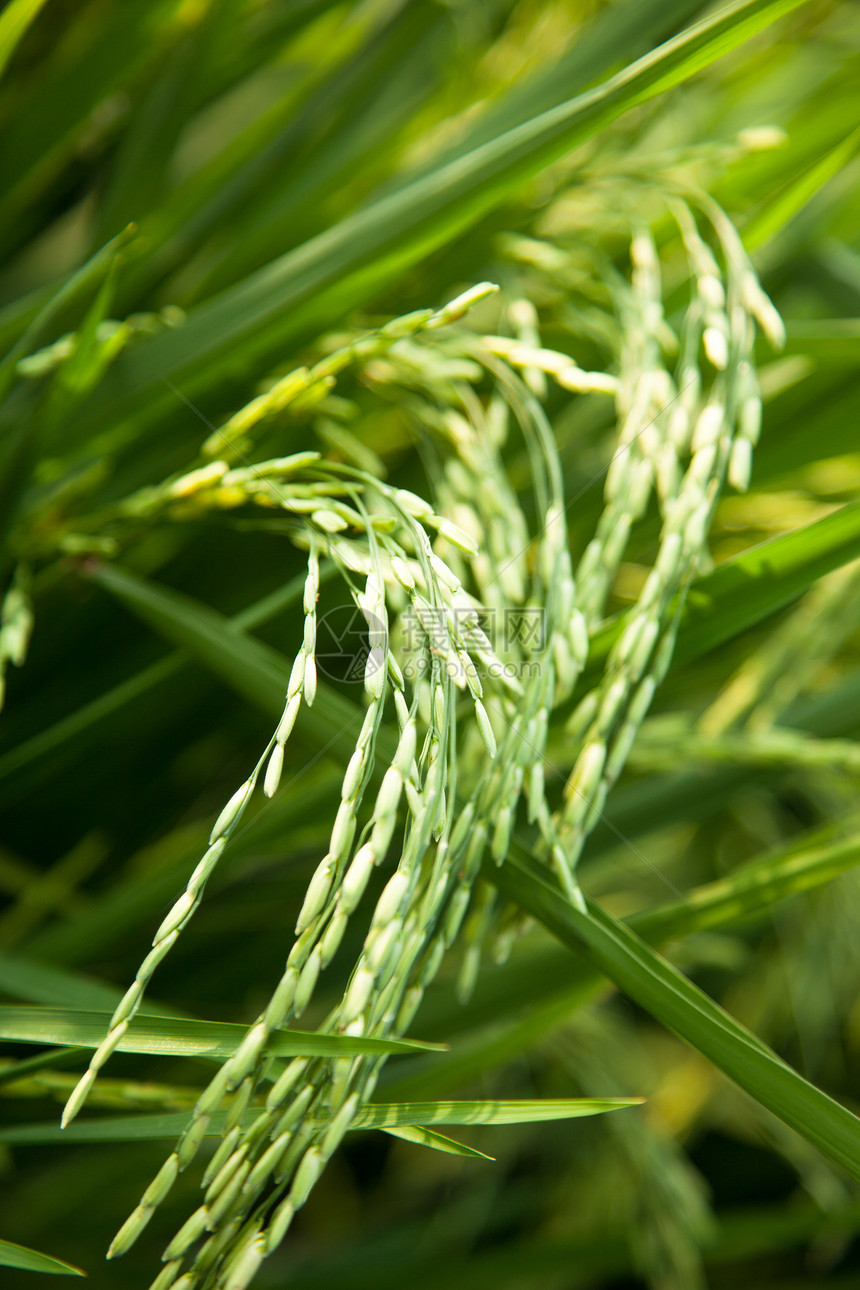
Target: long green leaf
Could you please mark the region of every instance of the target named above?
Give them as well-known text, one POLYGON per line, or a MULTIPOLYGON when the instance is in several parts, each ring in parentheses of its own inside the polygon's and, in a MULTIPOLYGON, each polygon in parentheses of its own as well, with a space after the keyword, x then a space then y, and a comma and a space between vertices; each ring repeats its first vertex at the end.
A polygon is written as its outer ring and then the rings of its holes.
POLYGON ((592 902, 586 914, 575 908, 535 865, 525 857, 510 860, 496 872, 495 880, 502 891, 602 973, 654 1017, 694 1047, 770 1111, 840 1165, 854 1178, 860 1179, 860 1119, 803 1078, 622 923, 592 902))
MULTIPOLYGON (((71 1145, 84 1143, 174 1140, 188 1125, 189 1111, 85 1118, 79 1119, 61 1129, 58 1116, 48 1121, 0 1126, 0 1143, 9 1146, 59 1144, 71 1145)), ((207 1136, 219 1136, 223 1130, 224 1116, 223 1112, 213 1115, 208 1127, 207 1136)))
POLYGON ((719 567, 691 587, 675 653, 676 665, 694 658, 732 638, 794 600, 818 579, 860 556, 860 503, 852 503, 814 523, 757 546, 719 567))
POLYGON ((95 1011, 113 1012, 123 993, 115 987, 81 974, 24 956, 1 954, 0 959, 0 992, 16 999, 36 1003, 95 1011))
POLYGON ((130 225, 102 247, 78 269, 63 281, 38 310, 21 335, 0 363, 0 402, 4 398, 15 378, 15 364, 23 357, 36 348, 56 318, 62 315, 67 308, 101 282, 110 269, 122 249, 135 235, 136 229, 130 225))
POLYGON ((808 170, 803 173, 750 221, 743 229, 743 239, 748 250, 753 251, 760 248, 781 231, 830 179, 841 172, 860 146, 860 129, 855 129, 808 170))
POLYGON ((860 832, 854 831, 848 836, 833 838, 833 833, 845 829, 846 822, 814 833, 802 846, 794 844, 776 853, 745 865, 727 877, 695 889, 682 900, 634 915, 628 922, 636 933, 652 943, 660 943, 700 931, 726 926, 771 910, 777 903, 789 896, 823 885, 860 864, 860 832))
POLYGON ((824 319, 800 319, 786 322, 787 338, 786 349, 787 353, 809 355, 818 364, 843 364, 856 365, 860 352, 860 317, 824 319))
POLYGON ((49 1274, 87 1276, 83 1270, 64 1261, 24 1246, 0 1239, 0 1265, 25 1270, 49 1274))
POLYGON ((633 1098, 591 1098, 500 1101, 476 1100, 470 1101, 382 1103, 367 1105, 358 1112, 352 1125, 357 1128, 389 1128, 395 1125, 427 1125, 434 1124, 457 1125, 473 1124, 490 1125, 505 1125, 558 1120, 599 1114, 624 1107, 640 1104, 645 1099, 633 1098))
POLYGON ((78 1064, 82 1058, 81 1050, 77 1048, 53 1048, 31 1058, 0 1065, 0 1085, 16 1082, 34 1073, 57 1066, 72 1065, 78 1064))
POLYGON ((464 155, 496 136, 570 99, 572 91, 578 92, 594 84, 608 72, 665 42, 705 7, 694 0, 639 0, 635 6, 615 4, 598 11, 575 35, 569 47, 554 65, 541 67, 538 73, 517 82, 501 97, 484 105, 484 110, 466 125, 467 134, 433 162, 464 155))
MULTIPOLYGON (((59 1143, 68 1144, 174 1140, 188 1125, 188 1113, 172 1113, 160 1115, 144 1115, 83 1120, 73 1123, 63 1130, 56 1121, 0 1128, 0 1143, 9 1146, 40 1145, 59 1143)), ((419 1125, 363 1125, 356 1123, 353 1128, 378 1128, 393 1136, 453 1154, 492 1159, 479 1150, 463 1145, 419 1125)), ((207 1131, 207 1137, 218 1137, 222 1131, 223 1113, 213 1117, 207 1131)))
MULTIPOLYGON (((143 669, 10 750, 0 760, 0 780, 61 746, 175 675, 190 660, 187 651, 177 650, 143 669)), ((229 619, 234 628, 250 630, 267 622, 300 601, 304 583, 303 573, 229 619)), ((321 584, 333 575, 333 570, 328 566, 321 571, 321 584)))
MULTIPOLYGON (((117 1046, 120 1051, 162 1056, 184 1056, 227 1057, 233 1054, 247 1030, 240 1024, 161 1017, 137 1016, 130 1024, 128 1030, 117 1046)), ((110 1014, 61 1009, 1 1005, 0 1010, 0 1038, 21 1042, 97 1048, 103 1040, 110 1014)), ((272 1055, 344 1056, 400 1053, 436 1047, 416 1041, 376 1039, 310 1032, 280 1030, 273 1035, 268 1048, 272 1055)))
MULTIPOLYGON (((641 1098, 594 1098, 551 1100, 372 1103, 360 1109, 350 1127, 355 1130, 425 1127, 432 1124, 455 1125, 506 1125, 576 1118, 593 1115, 641 1103, 641 1098)), ((61 1130, 57 1121, 7 1126, 0 1129, 0 1143, 15 1145, 55 1142, 135 1141, 169 1139, 181 1132, 189 1117, 185 1111, 120 1117, 114 1116, 77 1121, 61 1130)), ((211 1135, 220 1134, 223 1115, 213 1117, 210 1127, 211 1135)))
POLYGON ((17 45, 45 3, 45 0, 11 0, 0 16, 0 75, 3 72, 17 45))

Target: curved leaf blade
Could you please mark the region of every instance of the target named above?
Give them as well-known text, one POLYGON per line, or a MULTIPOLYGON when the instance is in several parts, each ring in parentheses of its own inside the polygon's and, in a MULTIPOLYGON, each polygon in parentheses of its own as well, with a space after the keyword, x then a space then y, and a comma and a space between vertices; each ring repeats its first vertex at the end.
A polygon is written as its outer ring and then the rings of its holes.
POLYGON ((555 885, 526 858, 517 857, 496 871, 494 880, 500 889, 546 926, 550 932, 614 982, 627 995, 712 1062, 755 1099, 855 1178, 860 1180, 860 1119, 807 1081, 627 927, 591 901, 585 914, 573 906, 555 885))
POLYGON ((86 1276, 83 1270, 60 1259, 12 1242, 0 1239, 0 1265, 30 1271, 48 1274, 86 1276))
POLYGON ((488 1125, 507 1125, 567 1119, 594 1115, 642 1103, 645 1099, 638 1097, 624 1098, 594 1098, 492 1101, 488 1100, 468 1101, 380 1103, 367 1105, 358 1112, 353 1122, 355 1128, 390 1128, 394 1126, 426 1126, 432 1124, 459 1125, 473 1124, 488 1125))
MULTIPOLYGON (((134 1017, 118 1047, 118 1051, 159 1056, 228 1057, 234 1053, 247 1030, 242 1024, 145 1016, 134 1017)), ((61 1045, 96 1049, 104 1038, 111 1014, 62 1009, 0 1005, 0 1038, 19 1042, 61 1045)), ((394 1054, 441 1047, 412 1040, 388 1040, 300 1031, 280 1030, 272 1036, 268 1051, 275 1056, 345 1056, 394 1054)))
POLYGON ((400 1139, 448 1154, 494 1161, 495 1158, 446 1136, 427 1129, 416 1126, 401 1126, 395 1127, 383 1128, 383 1132, 400 1139))

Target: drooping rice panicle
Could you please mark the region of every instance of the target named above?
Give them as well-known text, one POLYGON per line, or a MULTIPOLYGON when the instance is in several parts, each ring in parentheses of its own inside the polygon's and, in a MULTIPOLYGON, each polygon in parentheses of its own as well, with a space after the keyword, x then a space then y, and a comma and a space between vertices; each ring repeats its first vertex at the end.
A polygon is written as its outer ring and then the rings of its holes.
MULTIPOLYGON (((692 424, 683 405, 679 404, 672 433, 675 448, 690 451, 690 459, 673 495, 663 498, 664 519, 657 559, 607 663, 604 679, 597 691, 582 701, 582 709, 589 713, 576 762, 567 782, 560 822, 567 864, 576 865, 586 837, 600 816, 607 795, 623 767, 632 742, 671 660, 679 612, 687 586, 700 568, 706 552, 710 522, 722 484, 735 458, 735 444, 746 433, 742 411, 750 397, 748 380, 754 335, 748 260, 740 261, 734 241, 727 248, 727 283, 724 291, 715 258, 702 240, 687 207, 676 205, 675 210, 689 255, 697 294, 685 328, 680 358, 681 370, 692 371, 700 341, 713 373, 709 393, 700 395, 699 409, 692 424)), ((689 383, 699 390, 702 384, 700 376, 689 383)), ((733 482, 746 488, 747 476, 733 482)))
MULTIPOLYGON (((277 461, 230 470, 222 459, 169 481, 159 489, 149 489, 116 508, 114 517, 152 515, 162 507, 186 504, 189 499, 218 507, 229 505, 261 500, 264 505, 280 505, 305 518, 310 533, 309 570, 306 584, 304 641, 293 663, 283 717, 272 740, 254 770, 226 804, 212 829, 209 848, 190 878, 185 891, 162 922, 153 939, 153 947, 113 1015, 105 1037, 67 1103, 62 1119, 65 1126, 76 1116, 99 1072, 125 1033, 140 1004, 149 979, 199 905, 208 878, 240 822, 264 767, 264 786, 274 791, 280 778, 283 749, 302 699, 311 707, 317 686, 314 653, 319 541, 348 527, 349 523, 337 509, 337 501, 326 507, 319 499, 327 494, 297 496, 283 481, 318 461, 317 453, 301 453, 277 461)), ((313 389, 352 362, 421 328, 433 329, 458 319, 477 301, 496 290, 491 284, 480 284, 437 311, 427 310, 393 322, 364 340, 336 351, 314 369, 303 386, 298 377, 277 383, 266 399, 255 399, 223 429, 206 441, 226 447, 263 417, 280 408, 298 388, 313 389)), ((369 653, 368 685, 379 687, 378 645, 369 653)), ((424 518, 438 526, 450 524, 422 502, 424 518)), ((331 550, 343 558, 345 546, 338 542, 331 550)))
POLYGON ((203 886, 262 778, 265 796, 278 792, 285 766, 284 748, 302 703, 311 708, 319 685, 315 661, 321 560, 333 564, 366 626, 363 723, 344 774, 329 843, 310 879, 282 976, 265 1008, 196 1102, 186 1129, 110 1248, 113 1256, 127 1250, 197 1152, 216 1112, 224 1112, 220 1143, 203 1175, 203 1202, 167 1246, 157 1288, 247 1284, 264 1258, 275 1249, 377 1080, 383 1059, 295 1059, 262 1091, 270 1036, 306 1011, 378 866, 386 864, 396 830, 400 855, 380 894, 340 1003, 323 1021, 323 1031, 380 1037, 403 1034, 450 947, 461 945, 460 996, 473 988, 488 937, 509 938, 516 922, 479 875, 486 852, 502 865, 516 830, 521 803, 570 899, 585 910, 575 874, 576 861, 671 659, 678 605, 705 555, 709 519, 732 459, 734 482, 744 484, 733 443, 754 431, 749 272, 728 254, 727 283, 686 206, 675 203, 695 282, 674 376, 666 363, 676 343, 664 319, 657 251, 647 229, 634 234, 632 285, 610 273, 609 297, 622 317, 617 373, 594 373, 540 345, 539 320, 520 305, 510 318, 516 337, 434 336, 488 289, 468 293, 449 309, 421 312, 333 348, 327 358, 278 380, 206 441, 211 460, 129 499, 99 519, 120 532, 123 523, 244 507, 278 515, 295 545, 307 552, 303 639, 290 674, 281 721, 259 762, 216 821, 209 850, 168 918, 66 1110, 74 1114, 137 1007, 150 976, 200 902, 203 886), (434 503, 365 472, 361 465, 326 461, 314 450, 254 463, 241 462, 264 420, 287 407, 312 416, 353 415, 333 394, 336 378, 351 367, 364 371, 371 390, 396 400, 442 461, 434 503), (621 434, 606 480, 604 512, 576 570, 571 557, 559 450, 538 399, 546 375, 574 396, 593 392, 615 398, 621 434), (571 725, 580 744, 560 810, 553 810, 546 772, 550 713, 573 693, 628 542, 654 491, 663 517, 659 554, 596 690, 580 701, 571 725), (533 537, 501 456, 510 417, 522 432, 537 518, 533 537), (541 615, 537 638, 510 632, 505 614, 541 615), (393 745, 380 734, 392 704, 399 734, 393 745), (483 613, 502 616, 506 631, 487 634, 483 613), (475 393, 485 372, 494 387, 489 400, 475 393))
MULTIPOLYGON (((411 596, 430 648, 430 678, 422 678, 417 689, 428 695, 424 706, 432 724, 420 764, 425 767, 423 784, 414 783, 412 805, 419 809, 412 813, 400 867, 384 892, 338 1017, 331 1021, 355 1033, 371 1025, 373 1034, 406 1025, 426 985, 434 976, 445 950, 455 940, 475 881, 487 830, 460 827, 449 840, 452 821, 444 810, 443 781, 448 780, 448 793, 457 788, 446 770, 444 749, 456 736, 447 688, 458 679, 471 694, 479 730, 491 748, 495 738, 482 703, 484 693, 468 648, 473 647, 485 658, 499 665, 489 641, 478 628, 477 616, 457 577, 452 575, 432 549, 417 519, 432 524, 446 541, 463 545, 458 531, 438 522, 431 508, 401 492, 389 499, 406 513, 412 526, 413 554, 400 553, 391 535, 381 536, 399 586, 411 596), (430 877, 413 889, 426 848, 436 839, 436 859, 430 877), (398 904, 405 898, 398 955, 398 904), (448 906, 439 937, 434 940, 432 930, 448 906), (417 583, 433 595, 434 605, 415 589, 417 583), (462 874, 451 891, 450 873, 462 874)), ((276 1160, 281 1174, 299 1171, 279 1207, 275 1233, 285 1227, 286 1215, 300 1205, 311 1163, 326 1155, 323 1145, 283 1125, 299 1098, 309 1106, 314 1086, 310 1070, 301 1075, 297 1063, 267 1100, 267 1110, 255 1125, 255 1144, 242 1146, 237 1133, 250 1091, 239 1099, 239 1111, 228 1116, 224 1151, 216 1153, 217 1171, 208 1170, 205 1206, 165 1253, 177 1273, 179 1254, 185 1254, 209 1225, 222 1222, 222 1209, 238 1204, 247 1213, 256 1187, 270 1178, 276 1160)), ((362 845, 344 876, 332 924, 344 925, 375 862, 374 842, 384 851, 396 816, 393 776, 414 775, 415 719, 407 718, 401 734, 398 765, 393 764, 382 780, 370 842, 362 845)), ((169 1162, 115 1242, 117 1254, 129 1245, 151 1213, 167 1179, 188 1162, 200 1140, 202 1116, 209 1115, 233 1080, 222 1072, 198 1104, 198 1112, 175 1156, 175 1168, 169 1162)), ((325 863, 313 878, 298 925, 303 964, 297 982, 279 986, 279 1003, 294 991, 303 1005, 321 964, 322 953, 313 949, 316 920, 322 921, 333 875, 325 863), (308 972, 308 984, 302 993, 301 974, 308 972)), ((214 1258, 241 1260, 248 1240, 244 1227, 226 1248, 207 1240, 198 1256, 198 1273, 214 1258)), ((260 1057, 264 1017, 251 1031, 228 1067, 232 1074, 254 1083, 253 1070, 231 1072, 237 1058, 260 1057)), ((371 623, 378 611, 379 582, 370 582, 360 602, 371 623)), ((520 762, 512 767, 520 786, 529 748, 503 730, 520 762)), ((547 527, 554 547, 563 549, 563 529, 547 527)), ((349 1098, 346 1066, 361 1064, 339 1063, 346 1083, 338 1098, 349 1098)), ((346 775, 354 782, 355 759, 346 775)), ((332 1075, 321 1081, 330 1088, 332 1075)))

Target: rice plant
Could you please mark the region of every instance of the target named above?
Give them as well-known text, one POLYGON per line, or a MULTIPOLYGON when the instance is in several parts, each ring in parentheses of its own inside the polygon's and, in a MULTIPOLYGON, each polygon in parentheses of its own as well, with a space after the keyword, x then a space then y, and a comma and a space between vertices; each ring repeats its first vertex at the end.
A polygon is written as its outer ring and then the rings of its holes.
POLYGON ((857 672, 860 459, 856 441, 856 130, 857 19, 844 5, 742 0, 723 6, 548 3, 222 3, 14 0, 0 16, 0 113, 8 145, 0 165, 2 546, 0 790, 7 820, 0 860, 0 1026, 6 1204, 0 1262, 23 1272, 88 1273, 98 1285, 217 1290, 269 1285, 504 1284, 695 1289, 734 1277, 785 1287, 798 1248, 807 1254, 797 1285, 852 1283, 860 1154, 849 1059, 856 1044, 857 672))

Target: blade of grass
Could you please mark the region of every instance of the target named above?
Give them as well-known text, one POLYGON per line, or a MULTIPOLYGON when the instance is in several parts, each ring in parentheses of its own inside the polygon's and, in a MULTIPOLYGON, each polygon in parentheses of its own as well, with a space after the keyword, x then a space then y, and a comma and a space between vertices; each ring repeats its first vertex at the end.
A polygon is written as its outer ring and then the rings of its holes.
POLYGON ((860 861, 860 832, 855 830, 847 837, 833 840, 832 834, 845 828, 845 822, 814 833, 802 846, 793 844, 777 853, 747 864, 727 877, 692 890, 684 899, 633 915, 628 921, 629 926, 650 943, 657 944, 768 913, 777 903, 790 896, 822 885, 857 866, 860 861))
POLYGON ((12 0, 0 16, 0 74, 1 76, 8 62, 26 31, 45 4, 45 0, 12 0))
MULTIPOLYGON (((188 1113, 174 1113, 100 1118, 78 1120, 62 1131, 56 1121, 11 1126, 0 1128, 0 1143, 9 1146, 119 1142, 174 1140, 188 1124, 188 1113)), ((455 1154, 492 1159, 476 1149, 468 1147, 420 1126, 380 1126, 389 1135, 455 1154)), ((206 1137, 218 1137, 222 1131, 224 1113, 218 1113, 211 1118, 206 1137)), ((376 1127, 355 1125, 355 1129, 376 1127)))
POLYGON ((786 322, 787 340, 786 353, 809 355, 818 364, 856 364, 860 350, 860 318, 850 318, 828 319, 799 319, 786 322))
POLYGON ((697 0, 640 0, 635 6, 614 4, 598 12, 574 37, 569 47, 554 66, 542 67, 539 75, 533 75, 523 83, 517 82, 496 102, 491 102, 473 123, 469 123, 465 137, 435 162, 463 155, 496 136, 563 102, 623 63, 638 57, 676 34, 679 26, 690 21, 703 7, 697 0))
POLYGON ((423 1128, 412 1126, 403 1126, 394 1128, 384 1128, 383 1132, 391 1136, 444 1153, 467 1157, 480 1158, 491 1161, 496 1159, 476 1149, 456 1141, 444 1135, 423 1128))
POLYGON ((80 1049, 75 1047, 54 1049, 40 1054, 32 1058, 0 1066, 0 1086, 22 1079, 31 1074, 47 1068, 69 1064, 74 1065, 76 1060, 82 1056, 80 1049))
MULTIPOLYGON (((414 1128, 419 1129, 431 1124, 456 1125, 507 1125, 578 1118, 642 1103, 642 1098, 612 1098, 506 1102, 467 1102, 372 1104, 360 1110, 350 1126, 355 1131, 376 1129, 391 1130, 414 1128)), ((187 1124, 188 1116, 184 1111, 119 1117, 105 1117, 76 1121, 63 1130, 56 1121, 6 1126, 0 1129, 0 1143, 15 1145, 55 1142, 59 1143, 157 1140, 174 1137, 187 1124)), ((209 1129, 210 1136, 220 1134, 224 1114, 213 1116, 209 1129)))
POLYGON ((719 567, 691 588, 674 658, 676 666, 691 660, 732 638, 795 599, 818 579, 850 562, 860 554, 860 502, 843 507, 814 523, 757 546, 719 567))
POLYGON ((0 958, 0 992, 15 998, 31 1002, 91 1011, 112 1011, 123 994, 116 987, 89 977, 25 956, 2 954, 0 958))
POLYGON ((23 357, 35 350, 45 336, 52 322, 78 299, 100 283, 110 270, 122 248, 128 244, 136 232, 135 225, 129 225, 97 251, 91 258, 64 281, 59 286, 40 308, 0 364, 0 403, 4 399, 15 378, 15 365, 23 357))
POLYGON ((803 173, 750 221, 743 229, 743 241, 749 251, 758 250, 778 234, 830 179, 841 172, 860 146, 860 129, 855 129, 808 170, 803 173))
MULTIPOLYGON (((189 1116, 187 1111, 104 1117, 80 1118, 62 1130, 58 1118, 47 1121, 4 1126, 0 1127, 0 1143, 9 1146, 60 1144, 72 1145, 81 1143, 150 1141, 173 1140, 187 1127, 189 1116)), ((217 1136, 222 1132, 224 1116, 222 1112, 212 1116, 207 1136, 217 1136)))
POLYGON ((53 38, 51 56, 42 57, 15 95, 14 129, 7 129, 0 165, 0 189, 4 193, 0 213, 0 245, 5 250, 16 247, 30 222, 26 217, 41 198, 50 201, 51 191, 73 159, 94 111, 112 93, 121 93, 163 54, 165 29, 169 40, 177 36, 181 24, 164 24, 171 10, 179 10, 178 0, 154 0, 150 3, 104 7, 97 21, 83 22, 72 32, 68 23, 58 23, 62 39, 53 38))
POLYGON ((610 978, 624 993, 707 1058, 759 1102, 854 1177, 860 1180, 860 1119, 803 1078, 628 928, 591 901, 585 914, 575 908, 529 858, 520 855, 497 870, 493 879, 501 890, 595 968, 610 978))
MULTIPOLYGON (((431 991, 422 1009, 422 1024, 429 1034, 440 1033, 457 1040, 450 1053, 410 1058, 383 1074, 381 1085, 388 1096, 399 1099, 437 1095, 469 1083, 540 1042, 599 990, 606 978, 598 968, 558 946, 549 946, 525 959, 516 955, 505 967, 487 967, 468 1006, 457 1007, 452 990, 431 991)), ((682 900, 637 913, 626 920, 628 926, 651 945, 680 940, 699 931, 735 926, 759 918, 769 918, 780 900, 827 883, 860 863, 860 831, 834 842, 831 835, 839 825, 812 833, 803 843, 750 862, 723 880, 694 889, 682 900)))
POLYGON ((470 1101, 384 1103, 366 1105, 357 1114, 353 1122, 354 1128, 390 1128, 394 1126, 426 1126, 431 1124, 462 1125, 468 1124, 505 1125, 558 1120, 588 1116, 642 1103, 643 1097, 597 1099, 591 1098, 501 1101, 474 1100, 470 1101))
POLYGON ((47 1274, 87 1276, 83 1270, 52 1256, 5 1240, 0 1239, 0 1265, 47 1274))
MULTIPOLYGON (((230 1056, 237 1048, 247 1029, 240 1024, 160 1017, 140 1016, 133 1020, 118 1047, 120 1051, 162 1056, 230 1056)), ((0 1038, 21 1042, 97 1048, 103 1039, 110 1014, 51 1008, 2 1005, 0 1009, 0 1038)), ((279 1031, 273 1037, 270 1049, 272 1055, 344 1056, 401 1053, 439 1046, 408 1040, 387 1040, 298 1031, 279 1031)))

